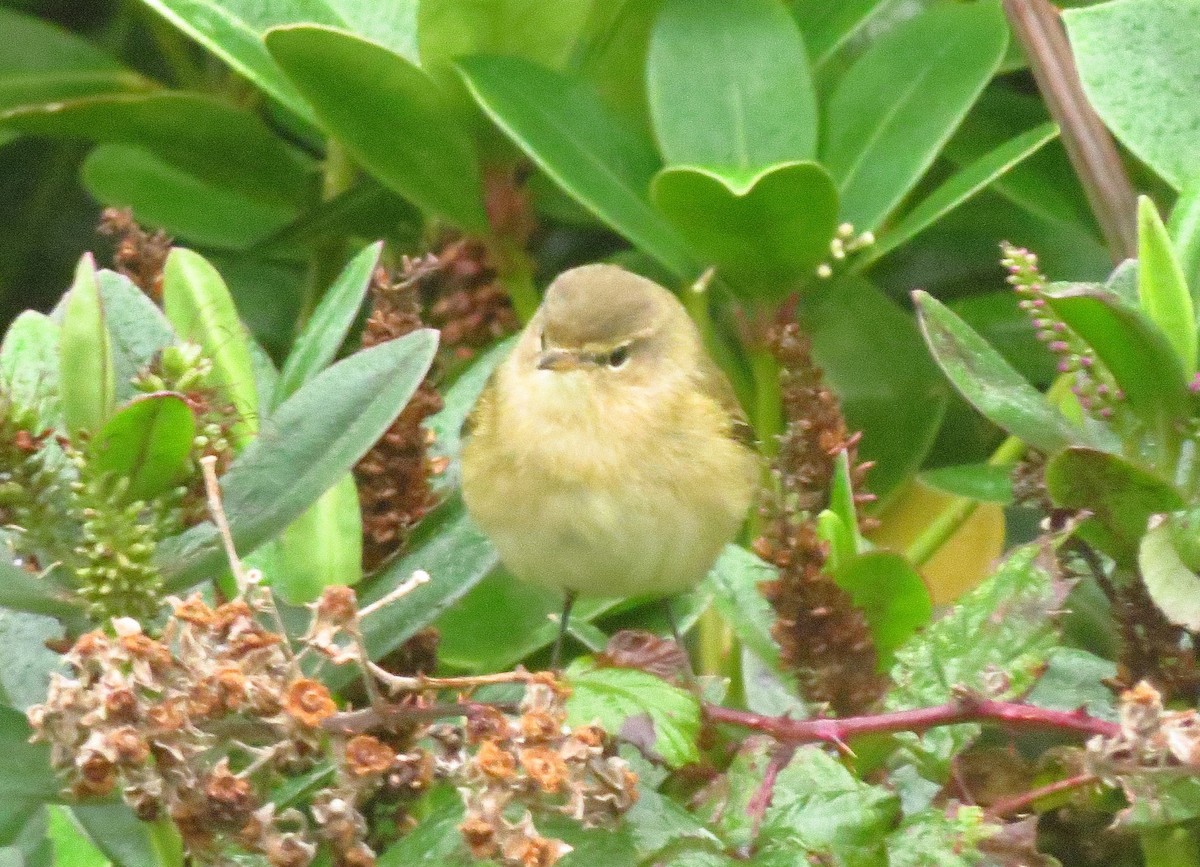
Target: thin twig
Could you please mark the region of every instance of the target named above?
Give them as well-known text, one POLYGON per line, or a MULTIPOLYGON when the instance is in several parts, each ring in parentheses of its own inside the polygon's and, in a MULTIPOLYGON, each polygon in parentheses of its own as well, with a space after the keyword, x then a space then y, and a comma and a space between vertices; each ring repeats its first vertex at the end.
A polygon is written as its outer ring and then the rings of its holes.
POLYGON ((1004 9, 1027 58, 1035 80, 1050 113, 1059 126, 1063 143, 1105 239, 1114 263, 1137 256, 1136 200, 1134 191, 1112 137, 1087 101, 1067 38, 1055 8, 1048 0, 1003 0, 1004 9))
POLYGON ((781 770, 789 764, 795 753, 796 745, 791 743, 779 743, 772 751, 762 781, 747 805, 747 813, 752 823, 751 840, 757 838, 765 813, 772 801, 775 785, 781 770))
POLYGON ((519 706, 511 703, 441 703, 422 706, 384 703, 378 706, 337 713, 320 724, 325 730, 341 734, 355 734, 369 731, 390 729, 406 724, 460 716, 468 717, 480 713, 486 708, 493 708, 505 713, 515 713, 519 706))
POLYGON ((1013 728, 1058 730, 1114 738, 1120 735, 1119 724, 1093 717, 1082 711, 1058 711, 1021 703, 991 700, 968 695, 943 705, 881 714, 852 717, 796 720, 785 717, 772 717, 711 705, 704 706, 709 720, 767 733, 782 742, 797 744, 820 742, 838 746, 855 737, 866 734, 908 731, 919 733, 934 727, 971 722, 991 722, 1013 728))
POLYGON ((416 570, 409 579, 398 586, 384 596, 357 611, 360 622, 365 617, 405 595, 431 580, 429 573, 423 570, 416 570))
POLYGON ((989 817, 999 819, 1026 811, 1038 801, 1051 795, 1083 787, 1100 781, 1094 774, 1084 773, 1054 782, 994 803, 986 812, 989 817))
POLYGON ((217 457, 213 455, 205 455, 199 460, 204 478, 209 511, 222 539, 230 566, 239 590, 239 595, 244 597, 250 585, 249 580, 236 550, 222 502, 220 486, 216 472, 217 457))
POLYGON ((523 669, 486 675, 452 677, 404 676, 392 674, 373 662, 368 662, 371 672, 393 693, 405 691, 414 692, 443 689, 452 690, 465 690, 487 685, 510 683, 553 683, 553 676, 546 672, 530 672, 523 669))

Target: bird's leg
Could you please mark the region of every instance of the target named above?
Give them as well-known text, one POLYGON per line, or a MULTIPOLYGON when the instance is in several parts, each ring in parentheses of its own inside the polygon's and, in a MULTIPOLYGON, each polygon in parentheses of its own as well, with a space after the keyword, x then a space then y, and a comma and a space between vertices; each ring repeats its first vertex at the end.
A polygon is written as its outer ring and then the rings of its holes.
POLYGON ((577 591, 569 589, 564 592, 564 602, 559 624, 557 636, 553 647, 550 666, 551 670, 555 671, 559 669, 562 647, 566 635, 570 613, 577 595, 577 591))

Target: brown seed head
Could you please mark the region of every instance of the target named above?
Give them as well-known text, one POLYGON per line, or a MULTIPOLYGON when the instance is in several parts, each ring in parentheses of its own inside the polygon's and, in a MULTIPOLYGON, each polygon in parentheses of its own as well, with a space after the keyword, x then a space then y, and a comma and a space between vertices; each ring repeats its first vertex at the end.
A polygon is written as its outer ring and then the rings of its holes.
POLYGON ((82 797, 93 796, 103 796, 112 792, 116 782, 116 767, 109 759, 98 752, 91 752, 78 763, 80 778, 73 788, 76 794, 82 797))
POLYGON ((308 728, 316 728, 326 719, 334 714, 337 708, 327 688, 319 682, 308 678, 300 678, 289 686, 285 699, 284 706, 289 715, 308 728))
POLYGON ((512 754, 491 740, 486 740, 481 745, 476 755, 475 760, 477 766, 482 773, 497 780, 508 780, 514 778, 516 767, 516 759, 512 754))
POLYGON ((132 721, 137 715, 138 701, 133 691, 125 686, 109 691, 104 698, 104 704, 106 717, 111 720, 132 721))
POLYGON ((545 747, 524 748, 520 753, 521 766, 529 777, 545 792, 556 793, 560 791, 568 776, 568 770, 565 762, 558 752, 545 747))
POLYGON ((329 586, 323 592, 317 606, 318 617, 324 622, 340 625, 346 625, 352 622, 357 612, 356 594, 352 588, 344 586, 329 586))
POLYGON ((509 738, 511 733, 508 718, 496 708, 489 706, 485 706, 477 709, 473 709, 468 715, 465 728, 468 741, 472 743, 478 743, 485 740, 505 740, 509 738))
POLYGON ((187 702, 179 698, 168 698, 157 704, 150 707, 145 714, 151 730, 163 733, 178 731, 187 724, 188 718, 186 710, 187 702))
POLYGON ((215 615, 213 611, 197 593, 185 600, 174 605, 174 614, 176 618, 200 627, 207 628, 213 626, 215 622, 215 615))
POLYGON ((458 827, 469 849, 472 856, 478 860, 488 859, 497 854, 498 848, 495 838, 495 828, 491 823, 480 817, 473 817, 466 820, 458 827))
POLYGON ((382 774, 391 768, 396 757, 392 749, 371 735, 358 735, 347 743, 345 751, 345 766, 352 776, 360 777, 375 774, 382 774))
POLYGON ((561 714, 556 714, 541 708, 535 708, 521 715, 519 722, 522 736, 527 742, 540 743, 560 737, 562 733, 563 718, 561 714))
POLYGON ((143 764, 149 757, 149 747, 139 733, 131 726, 123 726, 112 730, 105 735, 105 744, 115 752, 117 762, 124 765, 135 766, 143 764))
POLYGON ((145 661, 156 671, 162 671, 168 668, 174 663, 169 649, 161 643, 149 637, 142 632, 121 636, 120 641, 121 645, 133 658, 145 661))

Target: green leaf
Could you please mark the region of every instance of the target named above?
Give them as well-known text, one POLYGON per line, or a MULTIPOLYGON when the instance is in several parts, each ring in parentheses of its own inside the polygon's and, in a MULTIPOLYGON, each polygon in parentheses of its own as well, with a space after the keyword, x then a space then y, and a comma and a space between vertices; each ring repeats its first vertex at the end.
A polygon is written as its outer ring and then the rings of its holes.
POLYGON ((349 33, 314 25, 293 25, 269 30, 265 42, 273 58, 312 105, 323 128, 344 145, 351 155, 379 180, 429 212, 444 216, 467 230, 482 231, 488 227, 482 204, 481 176, 472 141, 448 106, 442 90, 412 61, 380 45, 349 33))
MULTIPOLYGON (((931 807, 906 817, 900 826, 886 838, 888 867, 926 867, 932 863, 942 867, 969 867, 988 862, 977 844, 998 832, 998 826, 985 823, 986 815, 981 807, 960 805, 951 816, 943 806, 931 807)), ((1022 860, 1012 863, 1029 863, 1022 860)), ((1017 853, 1019 860, 1024 853, 1017 853)))
POLYGON ((748 176, 780 163, 814 159, 817 151, 817 104, 801 33, 786 8, 775 0, 666 0, 652 31, 647 68, 649 103, 658 142, 667 163, 703 167, 722 175, 729 171, 748 176))
POLYGON ((0 111, 17 106, 61 101, 99 93, 149 89, 153 83, 123 66, 107 54, 83 39, 44 20, 9 9, 0 8, 0 32, 5 33, 5 51, 0 57, 0 111))
POLYGON ((100 294, 111 344, 118 400, 127 400, 140 394, 129 381, 143 368, 151 363, 159 352, 176 341, 174 332, 162 312, 149 297, 124 276, 108 270, 100 270, 98 277, 100 294))
POLYGON ((722 274, 747 294, 781 297, 792 291, 797 280, 811 271, 829 255, 829 245, 837 225, 837 196, 828 173, 815 162, 783 163, 746 176, 733 176, 688 166, 673 166, 660 171, 653 179, 651 189, 653 201, 695 251, 699 260, 716 265, 722 274))
POLYGON ((1125 564, 1131 564, 1152 514, 1182 509, 1185 502, 1172 485, 1157 476, 1117 455, 1075 446, 1052 457, 1045 469, 1046 488, 1055 505, 1063 508, 1089 511, 1091 515, 1078 531, 1082 537, 1110 556, 1125 564))
POLYGON ((923 344, 910 316, 869 282, 850 275, 842 279, 821 282, 801 296, 799 319, 812 338, 814 360, 823 368, 833 389, 839 394, 851 430, 864 431, 860 457, 877 464, 871 475, 871 488, 883 500, 917 470, 937 433, 947 401, 946 387, 923 344))
POLYGON ((175 487, 186 480, 191 470, 191 450, 196 433, 195 420, 191 409, 182 395, 165 392, 141 396, 116 412, 99 431, 88 445, 92 467, 101 472, 109 472, 129 480, 127 496, 130 501, 150 499, 175 487))
MULTIPOLYGON (((0 684, 2 688, 3 704, 24 712, 31 706, 45 701, 51 673, 66 674, 61 655, 49 649, 46 643, 62 639, 65 634, 79 634, 64 630, 63 623, 50 617, 19 611, 0 610, 0 644, 6 651, 5 665, 0 668, 0 684)), ((70 629, 87 628, 82 606, 76 598, 77 605, 65 613, 72 624, 70 629)), ((53 587, 52 580, 40 578, 43 583, 53 587)))
POLYGON ((816 520, 818 536, 829 548, 825 566, 831 574, 835 574, 857 558, 857 546, 854 532, 837 513, 827 509, 818 513, 816 520))
POLYGON ((0 128, 40 135, 80 138, 99 143, 122 144, 141 148, 166 163, 200 179, 263 201, 287 207, 299 206, 310 194, 312 164, 283 142, 256 115, 218 99, 197 93, 160 91, 141 94, 115 94, 87 97, 0 112, 0 128))
POLYGON ((357 489, 353 475, 347 474, 323 495, 298 519, 288 526, 276 542, 276 563, 279 573, 268 577, 271 585, 287 603, 294 605, 305 604, 316 600, 327 586, 356 584, 362 578, 362 522, 357 489))
POLYGON ((348 263, 324 296, 295 342, 284 364, 276 388, 275 404, 283 401, 327 366, 337 354, 362 304, 382 250, 383 242, 377 242, 365 248, 348 263))
POLYGON ((81 168, 82 181, 90 194, 105 206, 130 208, 139 223, 161 228, 194 244, 242 250, 249 247, 296 219, 298 212, 295 207, 257 199, 192 174, 137 146, 116 143, 99 145, 89 153, 81 168))
POLYGON ((834 577, 838 585, 851 593, 855 606, 863 612, 869 626, 881 669, 887 670, 894 661, 896 651, 928 624, 933 614, 931 597, 921 577, 903 557, 892 552, 880 551, 861 555, 838 569, 834 577))
POLYGON ((181 338, 199 344, 214 365, 208 381, 235 407, 237 418, 230 430, 236 448, 244 448, 258 428, 259 417, 257 396, 247 334, 228 289, 217 270, 199 254, 176 246, 168 255, 163 274, 163 306, 167 318, 181 338))
POLYGON ((856 267, 863 268, 908 242, 983 189, 987 188, 1011 169, 1058 136, 1058 126, 1048 122, 1026 131, 1003 143, 963 168, 939 186, 893 226, 885 231, 876 244, 868 248, 856 267))
POLYGON ((1161 427, 1171 425, 1188 414, 1189 393, 1182 363, 1164 334, 1140 311, 1109 292, 1084 286, 1050 290, 1046 297, 1053 310, 1091 347, 1124 392, 1130 408, 1149 424, 1161 427))
POLYGON ((39 424, 52 428, 58 426, 60 415, 59 390, 59 352, 60 326, 44 315, 28 309, 20 314, 9 326, 0 345, 0 388, 7 392, 18 405, 37 409, 39 424))
POLYGON ((66 306, 59 343, 59 389, 66 426, 73 437, 81 431, 97 432, 112 413, 115 400, 115 383, 111 343, 105 323, 94 262, 90 254, 84 254, 76 268, 74 282, 65 301, 66 306))
POLYGON ((883 836, 900 818, 900 805, 897 796, 883 787, 870 785, 857 779, 838 761, 819 747, 801 747, 777 778, 770 804, 764 815, 759 841, 759 857, 769 864, 773 856, 791 855, 793 859, 807 855, 810 861, 822 861, 854 867, 883 867, 887 862, 882 849, 883 836))
POLYGON ((845 44, 849 41, 872 20, 873 16, 887 8, 889 4, 886 0, 843 0, 837 3, 830 3, 825 0, 797 0, 792 5, 792 13, 800 26, 814 66, 820 69, 845 44))
POLYGON ((1197 367, 1197 327, 1195 311, 1184 273, 1174 253, 1172 242, 1153 202, 1145 195, 1138 199, 1138 294, 1142 309, 1167 337, 1181 362, 1188 378, 1195 374, 1197 367))
POLYGON ((1196 180, 1185 187, 1173 207, 1168 224, 1168 230, 1174 245, 1175 257, 1181 268, 1187 284, 1190 288, 1194 307, 1198 304, 1200 293, 1200 175, 1196 180))
POLYGON ((286 24, 309 23, 338 27, 371 39, 416 63, 416 1, 408 0, 380 4, 371 0, 273 0, 269 4, 250 0, 144 0, 148 5, 193 39, 215 54, 265 92, 305 119, 313 120, 310 107, 274 62, 263 43, 263 37, 270 28, 286 24))
POLYGON ((1192 97, 1200 87, 1200 44, 1192 37, 1200 28, 1200 7, 1190 0, 1117 0, 1084 8, 1064 10, 1063 16, 1088 101, 1119 140, 1178 190, 1194 176, 1200 163, 1200 104, 1192 97))
POLYGON ((1118 714, 1113 690, 1105 684, 1118 676, 1117 664, 1080 648, 1060 647, 1054 649, 1049 658, 1046 669, 1025 699, 1028 703, 1046 708, 1068 711, 1084 708, 1090 715, 1116 722, 1118 714))
POLYGON ((936 5, 876 40, 843 76, 829 100, 822 158, 836 182, 842 201, 842 217, 861 231, 877 229, 924 173, 1001 64, 1008 41, 1008 28, 998 2, 936 5))
POLYGON ((475 863, 469 856, 458 828, 465 816, 461 797, 450 787, 439 787, 421 802, 423 818, 415 827, 381 853, 377 862, 378 867, 411 867, 422 862, 440 867, 468 867, 475 863))
POLYGON ((49 833, 55 852, 54 867, 108 867, 109 861, 105 856, 80 829, 72 819, 72 814, 64 807, 54 806, 49 808, 50 829, 49 833))
POLYGON ((0 804, 9 804, 25 800, 53 801, 59 798, 63 785, 55 772, 50 769, 50 750, 46 744, 30 744, 28 740, 32 733, 23 713, 12 708, 0 706, 0 804))
POLYGON ((700 587, 712 594, 715 607, 740 641, 773 670, 780 671, 780 650, 771 635, 770 628, 775 619, 774 611, 764 597, 759 586, 762 582, 774 580, 777 576, 775 568, 751 552, 739 546, 730 544, 725 547, 700 587))
POLYGON ((0 558, 0 607, 13 610, 57 617, 71 618, 82 613, 82 602, 76 595, 48 578, 35 575, 5 558, 0 558))
POLYGON ((1137 563, 1146 588, 1151 598, 1169 621, 1195 631, 1200 629, 1200 577, 1185 564, 1174 542, 1170 518, 1165 516, 1154 520, 1142 539, 1138 550, 1137 563))
POLYGON ((944 492, 980 501, 1009 505, 1013 502, 1012 466, 977 463, 943 467, 922 472, 919 476, 921 482, 944 492))
POLYGON ((927 293, 918 290, 913 295, 922 331, 931 354, 956 389, 987 418, 1007 432, 1043 451, 1056 452, 1083 438, 1082 432, 1075 429, 995 350, 954 313, 927 293))
POLYGON ((662 164, 651 142, 641 132, 613 113, 589 84, 515 58, 477 56, 461 60, 458 65, 473 96, 489 116, 542 171, 592 213, 684 280, 700 273, 680 235, 658 215, 648 200, 648 186, 662 164))
MULTIPOLYGON (((436 349, 436 333, 423 330, 355 354, 331 366, 297 391, 266 420, 260 433, 238 456, 222 478, 224 504, 237 550, 250 552, 280 532, 345 475, 396 418, 423 379, 436 349)), ((224 573, 226 564, 219 536, 211 522, 205 522, 159 544, 158 555, 170 592, 177 592, 224 573)))
POLYGON ((1177 773, 1148 770, 1141 773, 1133 773, 1121 776, 1120 781, 1130 806, 1119 813, 1114 824, 1117 828, 1140 829, 1160 828, 1190 821, 1200 816, 1200 779, 1193 775, 1181 775, 1177 773))
POLYGON ((699 734, 700 714, 699 704, 693 695, 655 676, 639 670, 616 668, 595 668, 580 660, 572 664, 563 675, 573 690, 567 702, 568 722, 573 725, 587 724, 597 721, 607 732, 618 733, 635 717, 647 718, 653 727, 654 739, 652 747, 669 767, 678 767, 700 760, 696 740, 699 734))
MULTIPOLYGON (((887 710, 907 710, 951 701, 959 687, 1001 699, 1022 694, 1033 685, 1058 637, 1056 618, 1061 609, 1063 588, 1057 586, 1051 573, 1038 563, 1041 546, 1033 543, 1013 550, 993 575, 963 597, 952 610, 898 650, 892 674, 894 685, 884 702, 887 710), (1004 689, 996 691, 996 673, 1004 674, 1004 689)), ((950 758, 977 735, 981 727, 974 723, 932 729, 920 737, 909 734, 899 735, 908 755, 906 759, 927 779, 940 783, 948 777, 950 758)))
POLYGON ((118 867, 164 867, 164 860, 157 854, 150 835, 153 825, 137 819, 131 808, 121 801, 107 803, 77 804, 70 808, 74 817, 87 833, 94 844, 118 867))

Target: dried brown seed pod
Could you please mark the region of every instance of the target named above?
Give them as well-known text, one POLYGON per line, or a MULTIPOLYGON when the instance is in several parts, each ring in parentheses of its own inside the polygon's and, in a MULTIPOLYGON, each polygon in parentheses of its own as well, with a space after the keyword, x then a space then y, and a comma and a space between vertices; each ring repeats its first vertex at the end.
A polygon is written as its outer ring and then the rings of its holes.
POLYGON ((310 728, 316 728, 326 719, 334 714, 337 708, 327 688, 319 682, 308 678, 299 678, 288 687, 284 703, 284 707, 287 713, 303 725, 310 728))

